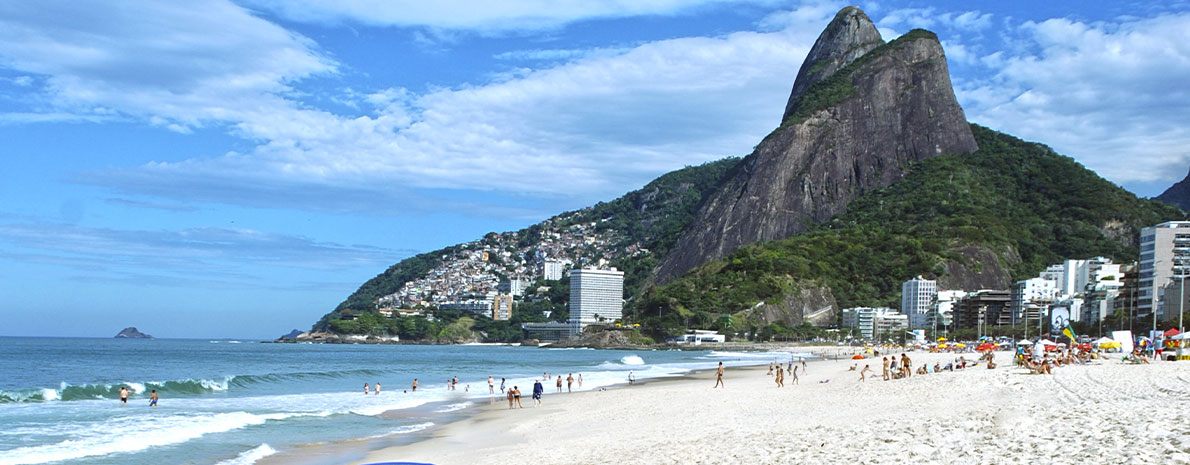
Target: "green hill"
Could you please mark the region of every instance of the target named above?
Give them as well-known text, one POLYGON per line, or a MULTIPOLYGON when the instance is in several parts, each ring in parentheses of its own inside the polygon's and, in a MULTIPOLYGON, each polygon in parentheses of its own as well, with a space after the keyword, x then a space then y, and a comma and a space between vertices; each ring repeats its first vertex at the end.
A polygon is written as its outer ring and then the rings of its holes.
POLYGON ((672 282, 652 290, 633 309, 637 320, 655 331, 688 325, 706 327, 719 325, 725 315, 737 315, 761 302, 775 304, 807 282, 827 285, 841 308, 853 306, 898 306, 901 282, 918 274, 946 279, 947 262, 975 269, 998 266, 1007 270, 1013 280, 1034 276, 1048 265, 1069 258, 1106 256, 1122 262, 1136 261, 1139 228, 1185 216, 1178 208, 1140 198, 1103 179, 1074 160, 1058 154, 1042 144, 1028 142, 976 125, 971 127, 981 149, 967 155, 943 155, 914 163, 905 179, 855 200, 843 214, 791 238, 746 246, 725 259, 707 264, 672 282), (996 263, 978 263, 959 252, 970 245, 994 252, 996 263))

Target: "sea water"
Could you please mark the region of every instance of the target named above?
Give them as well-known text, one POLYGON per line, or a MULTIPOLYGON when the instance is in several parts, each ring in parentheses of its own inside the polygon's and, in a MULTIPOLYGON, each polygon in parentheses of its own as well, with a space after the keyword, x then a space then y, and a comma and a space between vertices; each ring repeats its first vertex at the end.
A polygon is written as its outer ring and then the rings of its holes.
MULTIPOLYGON (((691 370, 713 368, 721 360, 727 365, 765 364, 773 360, 789 360, 790 354, 695 351, 628 351, 476 345, 459 346, 268 344, 251 341, 212 340, 43 338, 0 338, 0 465, 55 463, 88 464, 251 464, 264 457, 304 445, 368 438, 390 438, 424 431, 491 400, 486 379, 493 375, 498 397, 502 377, 507 388, 518 385, 527 399, 534 381, 547 372, 555 376, 582 375, 584 384, 574 390, 590 390, 626 382, 630 369, 638 379, 678 376, 691 370), (382 383, 382 393, 364 395, 363 384, 382 383), (127 405, 121 405, 118 398, 121 385, 133 390, 127 405), (152 389, 160 395, 159 407, 148 407, 152 389), (458 376, 457 390, 447 390, 447 381, 458 376), (421 385, 415 394, 409 389, 414 377, 421 385)), ((555 380, 544 382, 547 398, 556 391, 555 380)))

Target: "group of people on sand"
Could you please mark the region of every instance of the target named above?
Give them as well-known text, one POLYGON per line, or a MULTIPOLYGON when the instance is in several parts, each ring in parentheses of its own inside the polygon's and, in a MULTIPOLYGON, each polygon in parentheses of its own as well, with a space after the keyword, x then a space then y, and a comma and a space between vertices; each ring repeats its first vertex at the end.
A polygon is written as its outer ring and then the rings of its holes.
MULTIPOLYGON (((121 386, 119 392, 119 398, 121 402, 121 405, 126 405, 129 398, 133 391, 126 386, 121 386)), ((157 391, 155 390, 151 390, 150 400, 149 407, 157 407, 159 398, 157 391)))
MULTIPOLYGON (((1052 368, 1073 365, 1085 365, 1091 360, 1100 357, 1096 351, 1075 349, 1061 350, 1051 353, 1042 350, 1037 352, 1032 347, 1022 346, 1017 349, 1016 362, 1018 366, 1028 369, 1031 374, 1052 374, 1052 368)), ((1146 359, 1143 363, 1148 363, 1146 359)))
POLYGON ((767 375, 773 376, 777 387, 784 387, 786 372, 790 376, 792 384, 798 384, 799 379, 798 370, 802 368, 803 375, 805 372, 806 362, 801 360, 800 366, 791 358, 786 367, 777 362, 770 362, 769 369, 767 375))

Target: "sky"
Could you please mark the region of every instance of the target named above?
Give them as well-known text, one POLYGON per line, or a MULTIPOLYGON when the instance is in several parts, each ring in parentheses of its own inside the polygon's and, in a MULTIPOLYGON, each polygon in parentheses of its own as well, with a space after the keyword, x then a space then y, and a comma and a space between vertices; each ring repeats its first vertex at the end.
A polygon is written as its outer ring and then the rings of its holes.
MULTIPOLYGON (((470 1, 344 0, 142 1, 16 0, 0 5, 0 335, 109 337, 128 325, 159 337, 272 339, 295 328, 304 330, 368 279, 407 256, 529 225, 559 213, 617 197, 670 170, 746 153, 778 124, 798 69, 817 36, 844 3, 759 0, 470 1)), ((935 31, 944 45, 957 98, 970 121, 1050 146, 1140 196, 1155 196, 1190 170, 1190 8, 1188 2, 952 2, 881 1, 860 3, 887 41, 916 27, 935 31)))

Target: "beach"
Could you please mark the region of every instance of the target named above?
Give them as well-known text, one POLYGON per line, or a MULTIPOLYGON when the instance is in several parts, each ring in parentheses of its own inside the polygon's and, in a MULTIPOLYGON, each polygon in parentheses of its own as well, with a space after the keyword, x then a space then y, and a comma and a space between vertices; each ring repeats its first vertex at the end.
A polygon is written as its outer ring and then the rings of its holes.
MULTIPOLYGON (((429 440, 370 452, 360 463, 408 461, 442 464, 490 463, 587 464, 654 463, 658 464, 775 463, 979 463, 983 464, 1064 463, 1190 463, 1190 363, 1156 362, 1151 365, 1124 364, 1117 357, 1092 361, 1091 365, 1058 367, 1049 375, 1034 375, 1012 365, 1009 352, 998 352, 999 367, 991 371, 982 366, 882 382, 880 358, 812 362, 796 386, 787 375, 785 388, 778 388, 765 367, 729 368, 725 376, 725 388, 713 389, 714 373, 702 372, 677 379, 570 394, 547 394, 542 407, 534 409, 527 395, 524 409, 508 410, 503 399, 479 414, 435 430, 429 440), (859 382, 859 371, 867 363, 873 370, 866 382, 859 382)), ((953 361, 958 355, 909 352, 915 366, 953 361)), ((979 355, 965 354, 970 361, 979 355)))

